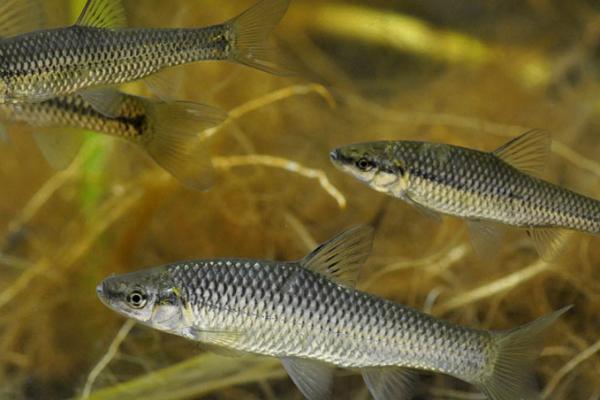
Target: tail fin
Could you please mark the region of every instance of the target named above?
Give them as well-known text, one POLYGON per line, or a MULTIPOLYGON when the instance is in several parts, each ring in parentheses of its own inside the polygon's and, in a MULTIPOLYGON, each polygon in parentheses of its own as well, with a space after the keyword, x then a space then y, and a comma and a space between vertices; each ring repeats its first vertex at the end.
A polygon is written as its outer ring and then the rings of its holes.
POLYGON ((148 99, 143 99, 147 111, 148 121, 148 133, 145 140, 141 144, 154 161, 188 187, 199 190, 205 190, 211 187, 214 182, 214 175, 211 159, 207 147, 201 138, 201 132, 205 129, 217 125, 225 120, 227 114, 222 110, 198 103, 179 101, 167 102, 148 99))
POLYGON ((230 58, 235 61, 266 72, 278 75, 284 75, 289 73, 284 68, 280 67, 274 59, 272 52, 268 45, 267 40, 268 36, 285 14, 289 4, 289 0, 261 0, 255 5, 227 23, 233 34, 233 43, 230 58))
POLYGON ((533 374, 533 363, 542 348, 541 333, 573 306, 568 306, 563 308, 520 327, 507 331, 493 333, 496 352, 496 359, 487 373, 480 377, 479 382, 474 382, 491 400, 534 400, 541 399, 533 374))

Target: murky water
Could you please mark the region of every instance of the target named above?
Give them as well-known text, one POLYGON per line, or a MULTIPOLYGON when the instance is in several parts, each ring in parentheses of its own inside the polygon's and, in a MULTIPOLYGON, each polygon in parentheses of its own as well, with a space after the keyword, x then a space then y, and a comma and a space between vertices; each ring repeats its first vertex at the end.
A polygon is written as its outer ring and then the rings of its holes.
MULTIPOLYGON (((359 288, 467 326, 496 329, 513 327, 568 304, 576 306, 547 332, 546 348, 536 366, 540 386, 546 395, 559 399, 593 399, 599 397, 600 238, 576 234, 569 239, 560 259, 553 266, 540 261, 524 232, 508 231, 497 259, 482 260, 471 250, 464 223, 447 217, 440 223, 400 201, 375 192, 335 169, 328 160, 329 150, 341 144, 376 139, 431 140, 490 151, 530 128, 548 129, 554 140, 546 179, 576 191, 600 198, 600 105, 598 71, 600 36, 600 9, 594 1, 501 1, 476 4, 468 1, 294 1, 274 35, 281 52, 298 73, 290 77, 278 77, 226 62, 207 62, 176 68, 168 73, 174 98, 207 103, 230 111, 230 120, 210 132, 209 145, 218 180, 209 192, 188 191, 128 143, 90 132, 75 162, 66 171, 54 171, 41 156, 26 125, 7 125, 8 142, 0 144, 0 230, 0 399, 58 399, 86 397, 92 399, 300 399, 300 395, 276 360, 260 357, 229 358, 207 352, 197 344, 127 322, 100 304, 95 293, 95 284, 108 275, 184 259, 233 256, 288 260, 299 258, 319 242, 358 222, 376 226, 375 250, 361 273, 359 288)), ((125 1, 130 25, 148 27, 190 27, 223 22, 250 6, 253 1, 181 0, 125 1)), ((471 398, 477 389, 443 376, 423 375, 417 393, 421 399, 471 398)), ((71 23, 83 5, 81 1, 43 0, 50 27, 71 23)), ((369 398, 359 374, 341 370, 336 379, 336 398, 369 398)), ((143 83, 126 85, 129 92, 149 94, 143 83)))

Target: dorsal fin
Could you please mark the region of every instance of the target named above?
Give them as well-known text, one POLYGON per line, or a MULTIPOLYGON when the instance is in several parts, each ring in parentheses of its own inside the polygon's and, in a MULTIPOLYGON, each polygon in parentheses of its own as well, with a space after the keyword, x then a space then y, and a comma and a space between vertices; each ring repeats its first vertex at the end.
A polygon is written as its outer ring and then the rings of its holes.
POLYGON ((76 23, 76 25, 89 27, 110 29, 115 28, 121 28, 126 26, 126 17, 124 8, 122 4, 121 0, 87 0, 86 4, 76 23))
POLYGON ((37 30, 44 28, 45 20, 42 6, 38 0, 3 0, 0 4, 0 37, 5 38, 37 30))
POLYGON ((353 287, 356 282, 359 270, 371 253, 373 237, 373 228, 365 225, 358 225, 343 232, 326 242, 320 245, 302 260, 302 265, 306 268, 322 274, 338 283, 353 287))
POLYGON ((513 139, 497 149, 493 154, 515 168, 527 174, 538 176, 543 174, 550 151, 551 140, 547 131, 541 130, 531 130, 513 139))

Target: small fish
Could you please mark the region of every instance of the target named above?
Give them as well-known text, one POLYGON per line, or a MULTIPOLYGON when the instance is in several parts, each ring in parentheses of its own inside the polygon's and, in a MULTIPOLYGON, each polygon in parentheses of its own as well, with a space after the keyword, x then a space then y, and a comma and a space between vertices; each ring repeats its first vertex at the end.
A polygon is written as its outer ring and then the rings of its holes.
POLYGON ((393 302, 353 289, 359 269, 371 251, 373 229, 365 226, 356 226, 322 244, 302 260, 291 262, 232 259, 201 260, 182 262, 108 278, 98 285, 97 293, 101 301, 116 312, 150 327, 233 352, 261 354, 280 358, 285 369, 307 399, 322 400, 331 397, 333 371, 336 366, 360 370, 370 391, 376 400, 409 399, 415 380, 415 370, 444 373, 474 384, 492 400, 538 399, 539 395, 533 383, 532 365, 541 347, 540 334, 569 308, 564 308, 521 327, 506 331, 479 330, 455 325, 393 302))
POLYGON ((114 116, 110 117, 101 113, 79 95, 64 95, 40 103, 0 104, 0 119, 9 122, 25 122, 35 129, 34 137, 43 153, 51 165, 57 168, 65 168, 76 155, 84 138, 82 130, 89 130, 106 134, 127 140, 139 146, 157 163, 187 186, 195 189, 204 190, 211 186, 213 179, 211 159, 200 135, 203 129, 219 124, 227 117, 225 112, 209 106, 190 102, 178 101, 163 101, 129 95, 110 89, 97 89, 101 96, 112 99, 116 107, 114 116))
MULTIPOLYGON (((38 102, 60 95, 71 94, 79 91, 85 97, 87 88, 119 84, 144 78, 169 67, 204 60, 230 60, 273 73, 282 72, 270 58, 266 38, 286 12, 290 0, 263 0, 234 19, 216 26, 188 29, 165 29, 125 28, 125 12, 120 0, 88 0, 77 23, 73 26, 22 33, 32 28, 27 16, 31 11, 35 0, 3 0, 6 9, 10 9, 12 18, 0 18, 0 84, 0 102, 38 102)), ((86 100, 97 106, 99 110, 110 115, 112 108, 107 100, 95 102, 96 96, 86 100)), ((152 81, 148 84, 160 84, 159 80, 152 81)))
POLYGON ((378 191, 400 198, 428 213, 449 215, 468 219, 474 248, 484 253, 488 252, 490 246, 496 246, 501 233, 498 223, 527 229, 534 241, 537 251, 545 259, 550 260, 557 256, 564 234, 563 229, 576 230, 593 234, 600 234, 600 202, 568 190, 538 178, 543 172, 550 149, 550 138, 546 132, 534 129, 510 141, 493 152, 484 152, 452 145, 411 141, 382 141, 348 145, 331 151, 330 157, 334 165, 378 191))

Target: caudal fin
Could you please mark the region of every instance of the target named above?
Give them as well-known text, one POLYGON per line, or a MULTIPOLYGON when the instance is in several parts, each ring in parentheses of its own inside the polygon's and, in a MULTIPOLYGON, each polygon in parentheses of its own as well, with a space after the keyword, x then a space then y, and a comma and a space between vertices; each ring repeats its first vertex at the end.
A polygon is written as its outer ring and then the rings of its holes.
POLYGON ((267 41, 269 35, 285 14, 289 4, 289 0, 262 0, 255 5, 227 23, 233 33, 232 46, 230 54, 230 58, 235 61, 254 68, 270 73, 278 75, 284 75, 289 73, 275 61, 274 54, 267 41))
POLYGON ((213 107, 197 103, 180 101, 167 102, 144 99, 148 117, 148 132, 145 139, 141 144, 153 160, 185 185, 193 189, 202 190, 208 189, 214 183, 214 174, 211 160, 206 141, 202 141, 201 134, 203 130, 219 124, 224 121, 227 115, 224 111, 213 107))
POLYGON ((491 400, 533 400, 542 399, 536 385, 533 373, 533 363, 538 356, 542 346, 541 334, 564 313, 572 307, 568 306, 520 327, 507 331, 493 333, 496 352, 496 359, 487 372, 480 377, 478 382, 474 382, 491 400))

